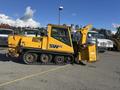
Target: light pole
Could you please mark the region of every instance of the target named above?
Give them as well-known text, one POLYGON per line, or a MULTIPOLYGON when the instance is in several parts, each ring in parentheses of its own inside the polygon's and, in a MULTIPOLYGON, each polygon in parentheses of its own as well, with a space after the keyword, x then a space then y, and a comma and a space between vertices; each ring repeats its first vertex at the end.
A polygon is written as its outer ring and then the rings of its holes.
POLYGON ((63 10, 63 6, 60 6, 59 8, 59 12, 58 21, 59 26, 60 25, 61 17, 61 11, 63 10))

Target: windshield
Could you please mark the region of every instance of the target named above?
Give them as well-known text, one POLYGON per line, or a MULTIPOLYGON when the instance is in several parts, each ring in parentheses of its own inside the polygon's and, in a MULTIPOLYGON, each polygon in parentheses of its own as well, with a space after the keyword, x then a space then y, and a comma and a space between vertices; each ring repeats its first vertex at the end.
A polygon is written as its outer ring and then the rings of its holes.
POLYGON ((91 38, 95 38, 104 39, 106 37, 102 34, 100 34, 96 32, 89 32, 88 34, 88 38, 90 35, 91 38))
POLYGON ((25 30, 24 33, 26 35, 31 35, 32 34, 33 35, 38 34, 38 31, 34 30, 25 30))
POLYGON ((98 33, 94 32, 88 32, 88 36, 91 36, 93 38, 97 38, 98 37, 98 33))
POLYGON ((98 37, 100 39, 104 39, 106 37, 102 34, 99 34, 98 37))
POLYGON ((14 32, 10 30, 0 30, 0 34, 7 34, 5 35, 11 34, 14 32))

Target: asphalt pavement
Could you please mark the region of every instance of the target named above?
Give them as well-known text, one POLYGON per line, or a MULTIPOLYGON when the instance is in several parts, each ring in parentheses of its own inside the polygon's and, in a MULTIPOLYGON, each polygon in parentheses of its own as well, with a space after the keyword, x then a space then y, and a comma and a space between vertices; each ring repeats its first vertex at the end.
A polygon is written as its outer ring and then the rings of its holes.
POLYGON ((55 65, 28 65, 22 64, 18 62, 11 60, 10 59, 10 58, 5 57, 5 53, 6 51, 5 49, 1 49, 0 52, 0 90, 120 90, 120 52, 116 52, 108 51, 104 53, 99 54, 99 59, 97 62, 93 63, 86 63, 86 65, 75 65, 77 64, 71 65, 61 65, 63 66, 55 65))

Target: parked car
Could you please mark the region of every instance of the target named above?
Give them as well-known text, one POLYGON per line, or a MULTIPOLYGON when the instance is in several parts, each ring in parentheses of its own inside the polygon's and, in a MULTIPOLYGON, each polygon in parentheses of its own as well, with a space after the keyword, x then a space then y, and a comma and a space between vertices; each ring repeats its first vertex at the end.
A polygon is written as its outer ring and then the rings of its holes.
POLYGON ((102 34, 97 33, 99 32, 93 31, 89 31, 88 36, 88 38, 89 42, 96 43, 98 48, 99 53, 100 52, 104 52, 108 49, 112 49, 113 47, 113 41, 108 39, 105 39, 104 35, 102 34))
POLYGON ((5 47, 8 46, 8 35, 13 34, 15 32, 11 29, 0 28, 0 45, 1 47, 5 47))

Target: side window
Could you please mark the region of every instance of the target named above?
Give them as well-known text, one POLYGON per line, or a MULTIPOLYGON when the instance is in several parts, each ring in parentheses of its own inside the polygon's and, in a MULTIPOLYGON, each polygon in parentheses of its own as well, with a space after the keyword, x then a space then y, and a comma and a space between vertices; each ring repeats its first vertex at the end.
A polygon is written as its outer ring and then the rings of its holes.
POLYGON ((70 46, 71 46, 71 44, 68 30, 63 28, 57 28, 53 27, 51 32, 51 36, 56 39, 70 46))

